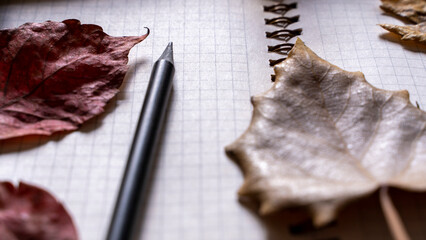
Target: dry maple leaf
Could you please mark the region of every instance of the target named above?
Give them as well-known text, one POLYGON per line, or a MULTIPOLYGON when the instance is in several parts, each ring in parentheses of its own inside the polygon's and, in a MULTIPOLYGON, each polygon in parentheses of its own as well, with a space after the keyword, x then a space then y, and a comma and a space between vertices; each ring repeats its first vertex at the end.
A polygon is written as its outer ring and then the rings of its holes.
POLYGON ((395 187, 416 191, 426 190, 426 113, 413 106, 410 102, 407 91, 388 91, 376 88, 369 84, 361 72, 348 72, 320 58, 298 39, 286 60, 275 67, 276 80, 271 89, 262 94, 251 98, 254 109, 251 123, 247 130, 233 143, 226 147, 226 152, 242 169, 245 180, 239 191, 239 196, 257 200, 260 204, 260 214, 267 214, 275 212, 287 207, 306 206, 311 211, 315 226, 322 226, 335 219, 337 210, 347 202, 369 194, 380 188, 395 187))
POLYGON ((21 182, 16 189, 10 182, 0 182, 0 235, 2 240, 21 240, 25 239, 42 240, 78 240, 77 233, 71 218, 61 203, 56 200, 53 196, 46 191, 37 187, 21 182))
POLYGON ((381 27, 389 31, 397 34, 402 36, 402 40, 413 40, 418 41, 421 43, 426 44, 426 22, 424 22, 416 25, 402 26, 395 25, 391 24, 379 24, 381 27))
POLYGON ((415 23, 418 23, 426 21, 426 1, 424 0, 381 0, 383 5, 379 6, 384 10, 393 13, 406 19, 410 20, 415 23))
POLYGON ((0 30, 0 140, 15 137, 32 134, 49 135, 56 131, 73 130, 85 121, 102 112, 107 101, 117 93, 127 71, 128 53, 133 46, 146 38, 148 34, 136 37, 112 37, 103 32, 102 28, 96 25, 83 25, 77 20, 66 20, 62 22, 27 23, 16 29, 0 30))

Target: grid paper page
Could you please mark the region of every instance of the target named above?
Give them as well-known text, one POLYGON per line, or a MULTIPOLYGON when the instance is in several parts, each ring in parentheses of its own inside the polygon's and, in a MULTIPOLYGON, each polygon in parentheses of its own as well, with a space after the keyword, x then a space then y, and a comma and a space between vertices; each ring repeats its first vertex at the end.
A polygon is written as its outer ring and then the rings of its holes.
MULTIPOLYGON (((243 180, 240 171, 224 154, 223 148, 243 132, 248 125, 251 115, 250 96, 261 92, 270 87, 268 59, 274 56, 266 52, 266 45, 274 42, 264 38, 264 31, 271 27, 264 25, 262 5, 273 3, 261 0, 130 0, 123 1, 105 0, 64 0, 14 1, 0 1, 0 28, 11 28, 27 22, 41 22, 47 20, 61 21, 68 18, 78 18, 81 22, 101 25, 108 34, 115 36, 145 34, 145 26, 151 28, 151 35, 143 42, 134 47, 129 56, 130 68, 119 94, 107 106, 106 113, 89 121, 78 131, 67 134, 57 134, 52 137, 36 137, 0 142, 0 179, 17 181, 22 180, 40 185, 50 190, 67 206, 74 218, 82 239, 95 240, 104 238, 108 226, 153 62, 158 58, 169 41, 174 41, 176 72, 174 89, 163 138, 154 174, 142 231, 142 239, 320 239, 336 237, 343 239, 386 239, 390 238, 375 197, 369 198, 360 204, 348 207, 336 225, 325 230, 299 235, 290 235, 285 221, 296 220, 300 217, 291 213, 280 218, 260 218, 237 201, 236 192, 243 180)), ((302 40, 320 56, 347 70, 364 72, 368 80, 376 86, 388 89, 409 89, 412 101, 418 101, 421 107, 426 107, 425 55, 417 44, 390 41, 379 36, 386 32, 375 25, 379 23, 396 23, 395 19, 382 15, 378 1, 312 0, 300 0, 298 9, 290 11, 288 15, 301 14, 301 20, 289 28, 303 27, 302 40)), ((422 226, 426 220, 426 208, 421 206, 426 198, 422 195, 415 198, 395 200, 409 226, 409 231, 419 239, 426 238, 426 233, 422 226)))
MULTIPOLYGON (((113 206, 143 99, 153 62, 159 57, 169 41, 174 42, 176 68, 175 83, 161 150, 155 172, 143 231, 143 239, 257 239, 262 237, 261 230, 255 235, 245 230, 257 225, 247 211, 240 207, 236 199, 236 190, 241 182, 241 175, 235 165, 225 157, 223 147, 237 137, 247 126, 250 116, 247 45, 245 31, 247 14, 254 10, 259 16, 256 22, 262 27, 260 3, 248 6, 248 1, 220 0, 169 0, 117 1, 111 0, 65 1, 10 1, 1 4, 1 28, 16 27, 26 22, 38 22, 49 20, 61 21, 68 18, 77 18, 83 23, 100 24, 108 34, 116 36, 125 35, 140 35, 145 33, 145 26, 151 28, 151 35, 130 52, 130 69, 119 94, 107 107, 106 113, 84 124, 81 130, 68 134, 57 134, 52 137, 39 137, 13 140, 0 145, 0 175, 2 179, 23 180, 46 187, 63 201, 74 217, 82 239, 103 239, 109 223, 113 206)), ((262 51, 266 62, 268 55, 262 51)))

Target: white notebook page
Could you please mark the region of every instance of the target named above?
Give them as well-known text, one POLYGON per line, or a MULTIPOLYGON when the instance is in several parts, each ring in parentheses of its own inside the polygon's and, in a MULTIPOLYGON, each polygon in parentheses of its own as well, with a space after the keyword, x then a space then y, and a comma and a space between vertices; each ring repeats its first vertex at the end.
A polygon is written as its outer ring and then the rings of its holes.
MULTIPOLYGON (((151 35, 143 42, 134 47, 129 56, 130 69, 118 95, 107 106, 106 113, 85 123, 80 130, 67 134, 56 134, 51 137, 34 137, 0 142, 0 176, 1 180, 24 181, 42 186, 53 192, 69 209, 77 225, 81 238, 85 240, 104 239, 110 219, 152 66, 170 40, 174 42, 176 70, 174 90, 153 180, 142 232, 142 239, 326 239, 337 237, 344 239, 387 239, 389 235, 375 199, 366 200, 363 205, 350 207, 336 225, 325 230, 299 235, 290 235, 284 221, 298 219, 294 215, 262 220, 238 202, 236 192, 242 182, 242 176, 238 168, 225 155, 223 149, 247 128, 251 115, 250 97, 269 88, 272 69, 268 65, 268 59, 275 56, 267 52, 266 45, 279 43, 265 38, 264 31, 277 29, 264 24, 263 18, 275 15, 263 13, 263 6, 274 3, 261 0, 55 0, 0 1, 0 28, 14 28, 26 22, 59 21, 70 18, 77 18, 83 23, 101 25, 110 36, 145 34, 144 26, 151 28, 151 35)), ((346 70, 364 72, 368 81, 378 87, 388 89, 409 89, 412 102, 417 101, 421 107, 426 107, 426 58, 422 47, 414 43, 402 43, 395 38, 389 40, 379 37, 386 32, 375 24, 400 22, 381 13, 379 1, 311 0, 298 0, 298 9, 288 12, 288 16, 300 14, 300 22, 289 26, 289 28, 303 27, 302 40, 320 56, 346 70)), ((422 226, 426 221, 426 208, 421 206, 425 196, 399 202, 404 206, 401 211, 415 239, 426 238, 426 233, 422 226)))

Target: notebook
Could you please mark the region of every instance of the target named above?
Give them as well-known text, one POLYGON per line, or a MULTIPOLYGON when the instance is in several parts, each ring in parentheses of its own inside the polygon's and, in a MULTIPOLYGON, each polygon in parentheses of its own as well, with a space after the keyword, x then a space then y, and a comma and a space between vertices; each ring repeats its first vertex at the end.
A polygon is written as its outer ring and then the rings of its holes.
MULTIPOLYGON (((272 70, 268 61, 279 59, 282 55, 268 52, 268 47, 284 42, 266 38, 264 33, 276 31, 279 27, 265 24, 264 18, 275 18, 276 14, 264 11, 263 6, 275 5, 277 1, 255 0, 51 0, 9 0, 0 2, 0 28, 14 28, 26 22, 59 21, 70 18, 102 26, 107 33, 114 36, 145 34, 144 26, 151 28, 151 35, 130 52, 129 70, 119 93, 107 106, 105 113, 84 124, 81 129, 72 133, 12 140, 0 143, 0 180, 23 181, 42 186, 53 192, 71 213, 83 240, 104 239, 106 234, 152 66, 170 40, 174 42, 176 70, 173 94, 164 130, 161 147, 153 176, 140 239, 158 240, 187 239, 239 239, 389 239, 390 235, 375 196, 347 207, 334 225, 321 230, 298 233, 292 225, 303 219, 298 212, 290 212, 271 218, 261 218, 250 208, 238 202, 236 193, 243 179, 239 168, 224 155, 224 147, 241 134, 248 126, 251 116, 250 96, 261 93, 270 87, 272 70)), ((370 83, 377 87, 387 89, 408 89, 412 102, 426 109, 426 61, 425 48, 413 42, 403 42, 379 27, 379 23, 402 24, 399 20, 383 13, 379 0, 295 0, 287 3, 297 2, 297 7, 284 14, 289 17, 300 15, 299 20, 287 26, 286 29, 303 29, 300 38, 321 57, 346 70, 363 72, 370 83)), ((426 211, 424 195, 411 194, 415 197, 394 199, 413 239, 426 239, 426 211)))

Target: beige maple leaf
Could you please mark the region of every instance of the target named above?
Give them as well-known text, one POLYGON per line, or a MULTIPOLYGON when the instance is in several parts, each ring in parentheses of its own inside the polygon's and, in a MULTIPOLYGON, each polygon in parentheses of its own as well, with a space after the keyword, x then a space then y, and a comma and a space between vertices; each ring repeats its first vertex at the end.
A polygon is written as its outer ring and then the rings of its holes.
POLYGON ((426 191, 426 113, 413 106, 409 100, 408 91, 388 91, 376 88, 369 84, 361 72, 348 72, 320 58, 298 38, 296 44, 285 61, 275 67, 276 81, 268 91, 251 99, 254 108, 250 126, 235 142, 226 147, 226 154, 240 166, 244 174, 244 182, 238 194, 260 202, 260 214, 274 213, 286 207, 305 206, 310 208, 315 226, 322 226, 335 219, 338 209, 348 202, 389 186, 415 191, 426 191))
POLYGON ((415 23, 418 23, 426 21, 426 1, 424 0, 381 0, 383 5, 379 6, 384 10, 388 12, 390 12, 407 19, 410 20, 415 23))
POLYGON ((425 22, 415 25, 401 26, 390 24, 379 24, 381 27, 389 31, 397 34, 402 36, 402 40, 413 40, 418 41, 424 44, 426 44, 426 22, 425 22))

